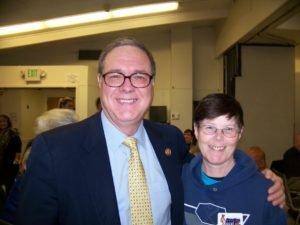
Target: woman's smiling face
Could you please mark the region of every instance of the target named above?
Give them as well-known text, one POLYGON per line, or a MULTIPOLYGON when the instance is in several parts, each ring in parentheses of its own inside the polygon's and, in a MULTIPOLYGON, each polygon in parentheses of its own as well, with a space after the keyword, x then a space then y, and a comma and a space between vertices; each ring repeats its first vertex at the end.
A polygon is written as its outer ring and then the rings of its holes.
POLYGON ((195 126, 195 133, 201 153, 203 157, 203 163, 207 163, 213 166, 217 166, 219 165, 226 166, 227 163, 232 165, 233 158, 233 154, 235 150, 242 133, 239 128, 237 124, 236 119, 233 117, 229 119, 226 115, 222 115, 217 117, 213 119, 205 119, 201 122, 200 126, 195 126), (232 138, 225 135, 223 129, 233 129, 235 134, 232 138), (217 128, 216 132, 212 134, 207 134, 204 129, 212 129, 217 128))

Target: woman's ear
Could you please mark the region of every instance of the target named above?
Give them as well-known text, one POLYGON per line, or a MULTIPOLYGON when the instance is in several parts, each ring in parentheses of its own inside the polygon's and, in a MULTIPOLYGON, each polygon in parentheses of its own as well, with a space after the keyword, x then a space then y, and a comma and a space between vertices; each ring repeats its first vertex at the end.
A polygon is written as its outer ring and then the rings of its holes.
POLYGON ((239 141, 242 136, 243 131, 244 127, 242 127, 239 134, 239 141))
POLYGON ((194 135, 197 140, 198 140, 198 127, 196 123, 193 124, 194 130, 194 135))

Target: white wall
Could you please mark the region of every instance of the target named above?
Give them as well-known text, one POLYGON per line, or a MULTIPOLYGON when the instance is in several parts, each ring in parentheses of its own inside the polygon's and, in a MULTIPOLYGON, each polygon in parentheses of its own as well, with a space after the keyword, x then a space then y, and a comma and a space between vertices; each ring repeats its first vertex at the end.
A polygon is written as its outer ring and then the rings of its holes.
POLYGON ((271 161, 277 159, 281 159, 283 152, 291 146, 293 141, 295 97, 294 81, 295 77, 294 64, 294 48, 290 47, 279 47, 245 46, 242 49, 242 76, 236 79, 236 97, 241 103, 244 110, 245 130, 240 145, 244 150, 253 145, 260 145, 266 152, 268 165, 270 165, 271 161))

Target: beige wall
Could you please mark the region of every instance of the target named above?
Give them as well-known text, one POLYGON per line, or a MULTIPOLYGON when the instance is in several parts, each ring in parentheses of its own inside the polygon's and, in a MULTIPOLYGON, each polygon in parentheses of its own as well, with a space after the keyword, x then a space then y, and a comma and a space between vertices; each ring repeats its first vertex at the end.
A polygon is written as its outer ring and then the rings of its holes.
POLYGON ((295 72, 296 70, 295 77, 295 133, 300 133, 300 46, 297 46, 295 50, 296 59, 295 62, 295 72))
POLYGON ((89 93, 87 90, 88 84, 88 66, 2 66, 0 69, 0 89, 3 88, 0 95, 0 112, 8 115, 12 118, 14 127, 18 128, 21 138, 23 142, 23 146, 35 135, 34 131, 35 119, 45 111, 47 110, 47 97, 59 97, 68 96, 76 98, 76 111, 80 118, 85 118, 92 113, 88 111, 88 101, 87 101, 89 93), (46 77, 39 82, 26 82, 22 77, 20 71, 26 71, 29 69, 36 69, 44 71, 46 73, 46 77), (68 91, 68 88, 75 89, 75 93, 68 91))
MULTIPOLYGON (((223 73, 222 58, 215 57, 215 51, 217 36, 213 27, 204 27, 194 28, 182 26, 177 26, 171 31, 160 30, 160 31, 151 31, 131 33, 131 32, 121 34, 134 36, 146 44, 153 53, 157 63, 157 75, 155 83, 155 94, 153 105, 166 105, 168 110, 168 121, 183 130, 192 126, 192 101, 200 99, 209 93, 223 91, 223 73), (180 114, 179 119, 171 119, 171 113, 180 114)), ((76 103, 81 119, 96 112, 95 105, 95 100, 98 95, 98 90, 96 78, 97 72, 97 60, 85 61, 78 60, 75 55, 78 50, 77 45, 68 46, 64 47, 59 45, 53 49, 42 46, 39 47, 39 51, 34 51, 34 58, 30 57, 31 53, 26 51, 26 48, 17 50, 11 57, 10 64, 19 66, 21 61, 25 65, 44 65, 45 61, 49 61, 50 65, 65 64, 69 66, 61 66, 63 76, 54 78, 52 85, 56 86, 65 87, 67 78, 72 73, 77 74, 79 70, 77 69, 70 74, 66 68, 73 65, 83 65, 86 76, 84 82, 76 85, 68 83, 68 85, 77 86, 76 91, 76 103), (44 57, 44 52, 47 52, 47 58, 44 57)), ((87 43, 77 43, 87 49, 100 49, 115 37, 109 36, 93 39, 87 43)), ((16 86, 24 85, 24 80, 20 79, 19 67, 13 66, 17 82, 16 86)), ((0 86, 7 86, 4 74, 9 75, 2 66, 0 69, 0 86)), ((299 78, 299 60, 296 61, 297 75, 299 78)), ((296 106, 296 116, 300 113, 299 102, 296 106)), ((295 127, 299 130, 300 122, 297 118, 295 127)), ((295 100, 299 99, 299 88, 296 88, 297 95, 295 100)), ((299 59, 299 50, 296 51, 299 59)), ((49 78, 52 76, 50 71, 49 78)), ((262 122, 258 119, 257 123, 262 122)), ((245 94, 251 95, 251 92, 245 94)))
POLYGON ((205 96, 210 93, 215 92, 223 92, 223 57, 216 57, 215 52, 216 38, 217 38, 215 29, 212 27, 203 27, 201 28, 197 28, 193 30, 193 93, 193 100, 198 101, 205 96))
POLYGON ((192 52, 193 47, 192 38, 192 28, 189 26, 182 26, 173 30, 171 34, 171 83, 170 96, 171 94, 170 103, 170 116, 171 114, 170 123, 184 130, 192 127, 192 116, 191 118, 193 107, 192 108, 193 98, 193 72, 192 68, 193 63, 192 52))
POLYGON ((242 39, 246 40, 247 38, 251 37, 261 31, 267 25, 274 20, 271 16, 281 11, 281 9, 285 7, 286 9, 291 8, 296 4, 296 1, 286 0, 238 0, 240 1, 235 1, 224 24, 220 28, 219 33, 216 44, 216 55, 221 55, 228 49, 236 43, 241 41, 242 39))
POLYGON ((244 112, 244 117, 245 127, 243 135, 239 145, 242 149, 246 149, 253 145, 257 145, 264 149, 266 153, 267 161, 269 166, 273 160, 282 158, 283 153, 293 144, 294 118, 295 95, 294 82, 295 73, 294 70, 294 48, 290 47, 252 46, 243 46, 241 55, 242 63, 242 76, 236 78, 236 97, 241 102, 244 112))
POLYGON ((87 103, 88 93, 87 89, 88 83, 88 66, 54 66, 34 65, 29 66, 2 66, 0 69, 1 76, 0 77, 0 87, 11 88, 76 88, 76 104, 77 108, 76 111, 80 118, 85 118, 90 114, 88 111, 88 101, 87 103), (22 71, 26 72, 29 69, 37 69, 46 73, 46 78, 41 78, 40 82, 27 82, 23 79, 21 75, 22 71))
MULTIPOLYGON (((155 82, 155 93, 153 105, 166 105, 168 112, 168 121, 177 126, 182 130, 192 127, 192 106, 193 100, 200 100, 207 92, 222 91, 222 60, 214 58, 215 44, 215 33, 213 28, 209 27, 193 29, 191 27, 179 26, 170 31, 163 31, 140 33, 132 34, 146 44, 152 52, 157 62, 157 76, 155 82), (179 118, 172 119, 171 113, 179 114, 179 118)), ((62 87, 71 86, 77 86, 76 91, 76 103, 78 112, 82 118, 90 115, 96 112, 95 107, 95 100, 98 95, 98 89, 96 77, 97 73, 97 60, 83 61, 76 58, 73 54, 79 49, 59 46, 53 49, 44 49, 41 45, 39 51, 34 51, 34 58, 31 52, 26 51, 26 48, 15 53, 15 57, 11 57, 11 64, 20 65, 20 61, 25 65, 36 65, 43 64, 47 61, 54 65, 56 64, 83 65, 87 67, 87 76, 84 84, 80 83, 76 84, 66 83, 67 77, 62 77, 46 86, 53 86, 56 81, 58 86, 62 87), (47 52, 47 59, 45 59, 43 52, 47 52)), ((89 42, 82 48, 90 49, 98 49, 108 43, 113 37, 105 37, 89 42)), ((15 86, 20 86, 24 85, 24 80, 20 79, 18 67, 13 66, 13 68, 17 68, 15 72, 16 76, 16 82, 15 86)), ((5 66, 0 69, 0 85, 7 86, 8 83, 3 80, 2 74, 10 74, 5 71, 5 66)), ((70 75, 67 69, 64 69, 64 76, 70 75)), ((35 87, 39 85, 27 85, 27 87, 35 87)), ((52 75, 48 73, 48 80, 52 75)))

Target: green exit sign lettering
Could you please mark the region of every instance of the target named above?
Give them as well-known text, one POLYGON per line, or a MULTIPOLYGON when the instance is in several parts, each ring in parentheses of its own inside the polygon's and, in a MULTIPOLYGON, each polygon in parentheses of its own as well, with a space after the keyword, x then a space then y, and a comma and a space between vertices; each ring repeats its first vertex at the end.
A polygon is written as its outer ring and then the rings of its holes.
POLYGON ((40 71, 37 69, 28 69, 25 74, 25 80, 28 81, 39 81, 41 80, 40 71))

